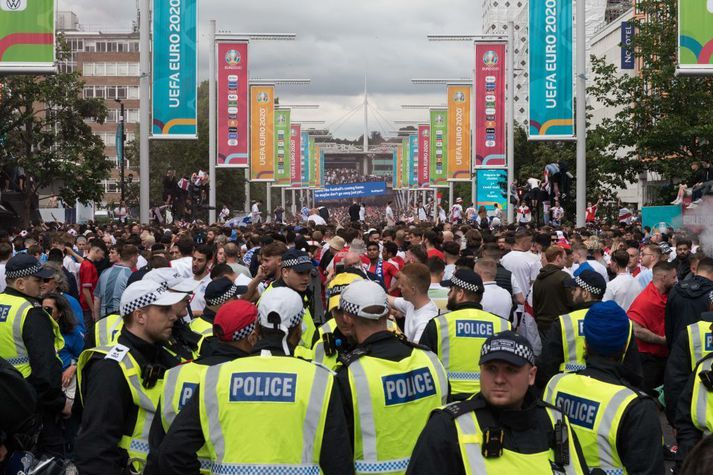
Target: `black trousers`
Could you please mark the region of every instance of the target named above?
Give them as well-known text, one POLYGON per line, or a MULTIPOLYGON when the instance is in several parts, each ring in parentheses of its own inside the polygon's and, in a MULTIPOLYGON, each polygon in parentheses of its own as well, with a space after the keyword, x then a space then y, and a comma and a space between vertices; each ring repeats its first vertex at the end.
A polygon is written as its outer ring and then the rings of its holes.
POLYGON ((664 375, 667 359, 655 356, 649 353, 642 353, 640 355, 643 372, 643 380, 642 389, 648 393, 657 387, 663 384, 664 375))

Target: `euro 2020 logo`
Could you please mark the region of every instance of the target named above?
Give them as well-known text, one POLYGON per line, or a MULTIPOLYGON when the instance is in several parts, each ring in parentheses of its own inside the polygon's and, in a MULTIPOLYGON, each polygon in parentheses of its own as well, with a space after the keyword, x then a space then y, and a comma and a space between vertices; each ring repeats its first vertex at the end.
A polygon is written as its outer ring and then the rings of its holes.
POLYGON ((241 61, 241 56, 239 52, 236 50, 232 49, 228 51, 227 51, 225 55, 225 62, 230 66, 234 66, 238 65, 241 61))
POLYGON ((483 63, 487 66, 493 66, 497 64, 499 60, 499 58, 496 52, 492 50, 488 50, 483 56, 483 63))
POLYGON ((257 102, 260 103, 266 103, 269 101, 269 97, 267 93, 263 92, 262 92, 257 95, 257 102))
POLYGON ((453 101, 456 102, 465 102, 465 94, 462 92, 456 92, 453 98, 453 101))

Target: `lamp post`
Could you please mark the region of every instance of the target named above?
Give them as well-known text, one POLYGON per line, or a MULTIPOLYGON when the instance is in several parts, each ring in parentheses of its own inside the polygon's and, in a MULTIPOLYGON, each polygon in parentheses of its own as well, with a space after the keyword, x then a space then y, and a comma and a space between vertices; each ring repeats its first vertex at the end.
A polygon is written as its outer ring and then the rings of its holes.
POLYGON ((116 141, 117 159, 119 160, 120 170, 120 198, 121 202, 125 202, 125 162, 124 158, 125 130, 125 108, 123 103, 119 98, 114 101, 120 105, 119 126, 119 131, 116 135, 116 141))

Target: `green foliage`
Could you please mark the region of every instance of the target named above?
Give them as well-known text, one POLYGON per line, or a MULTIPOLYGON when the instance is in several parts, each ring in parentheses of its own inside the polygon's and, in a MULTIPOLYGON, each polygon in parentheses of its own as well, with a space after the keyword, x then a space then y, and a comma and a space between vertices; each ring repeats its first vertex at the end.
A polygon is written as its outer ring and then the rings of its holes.
MULTIPOLYGON (((60 196, 65 202, 72 203, 78 200, 84 203, 101 199, 104 191, 101 181, 108 177, 112 165, 104 156, 104 145, 100 138, 94 135, 86 121, 95 120, 101 123, 105 120, 107 112, 102 100, 82 98, 83 84, 77 72, 41 76, 21 75, 0 77, 0 137, 4 142, 0 150, 0 162, 6 171, 18 166, 23 168, 28 179, 27 200, 31 201, 39 189, 61 183, 60 196)), ((58 58, 63 58, 68 53, 61 41, 58 50, 58 58)))
POLYGON ((709 157, 713 152, 713 78, 676 76, 677 20, 677 0, 639 0, 636 11, 643 14, 632 21, 636 30, 632 44, 639 66, 639 75, 620 75, 615 65, 610 65, 602 58, 592 57, 593 81, 589 89, 590 95, 608 108, 616 110, 615 116, 602 122, 593 132, 601 155, 607 159, 611 170, 627 180, 646 170, 660 174, 664 179, 672 182, 686 177, 691 162, 709 157))

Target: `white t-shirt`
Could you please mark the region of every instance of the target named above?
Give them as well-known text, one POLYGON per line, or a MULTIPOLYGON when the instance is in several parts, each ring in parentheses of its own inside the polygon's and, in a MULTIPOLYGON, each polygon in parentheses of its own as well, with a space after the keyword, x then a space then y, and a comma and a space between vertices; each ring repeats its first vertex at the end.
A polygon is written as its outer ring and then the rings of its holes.
POLYGON ((483 310, 487 311, 504 319, 508 320, 512 309, 512 298, 508 291, 497 285, 495 281, 490 282, 484 282, 484 292, 481 303, 483 310))
POLYGON ((0 292, 4 291, 5 290, 7 286, 6 281, 6 262, 2 262, 1 264, 0 262, 0 292))
POLYGON ((202 312, 206 306, 205 297, 205 292, 208 285, 211 281, 210 273, 208 273, 200 282, 198 286, 194 292, 194 296, 190 302, 190 306, 192 311, 198 311, 202 312))
POLYGON ((365 221, 366 209, 364 206, 361 206, 359 212, 359 217, 360 221, 365 221))
POLYGON ((436 304, 432 301, 420 308, 416 310, 412 304, 399 296, 399 298, 394 299, 394 307, 405 314, 405 324, 404 333, 409 340, 418 343, 426 326, 430 320, 439 315, 439 310, 436 304))
POLYGON ((463 210, 461 205, 459 204, 454 204, 451 210, 451 218, 453 221, 461 219, 463 210))
POLYGON ((625 274, 619 274, 612 280, 608 284, 602 300, 605 301, 613 300, 627 312, 632 303, 641 292, 642 288, 637 280, 626 272, 625 274))
POLYGON ((312 221, 317 225, 325 225, 327 224, 325 220, 318 214, 313 214, 308 217, 308 222, 312 221))
POLYGON ((396 223, 395 222, 393 210, 390 206, 387 206, 385 212, 387 223, 388 225, 392 225, 396 223))
POLYGON ((541 268, 541 261, 539 257, 533 253, 513 250, 504 256, 501 260, 501 265, 511 272, 517 283, 517 287, 524 292, 530 289, 531 285, 535 280, 541 268))

